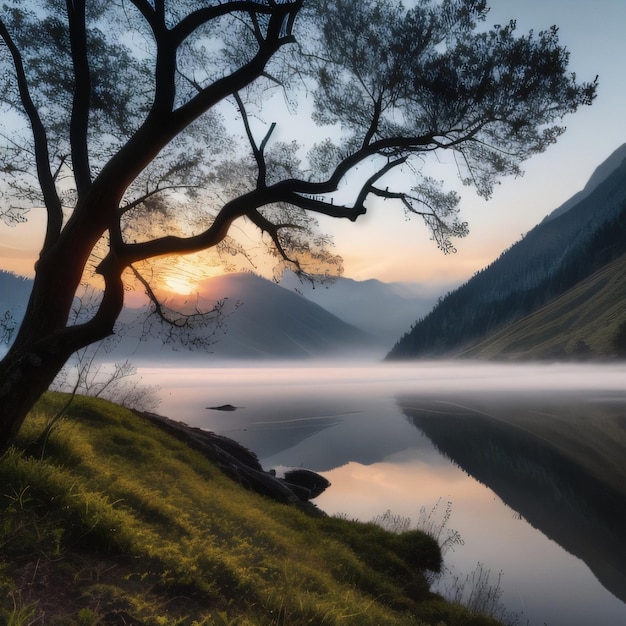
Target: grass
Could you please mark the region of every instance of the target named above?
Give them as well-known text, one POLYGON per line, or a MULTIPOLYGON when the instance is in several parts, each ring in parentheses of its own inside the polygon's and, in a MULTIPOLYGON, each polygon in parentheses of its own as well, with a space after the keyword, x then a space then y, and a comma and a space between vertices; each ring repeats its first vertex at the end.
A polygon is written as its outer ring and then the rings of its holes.
POLYGON ((26 422, 17 445, 0 457, 0 624, 75 626, 126 624, 153 626, 251 625, 297 626, 307 624, 376 626, 419 624, 477 626, 498 623, 430 593, 427 572, 440 568, 441 552, 436 540, 421 531, 390 532, 377 525, 330 517, 313 517, 298 509, 279 504, 241 488, 200 455, 127 410, 103 400, 81 397, 70 406, 68 418, 48 440, 44 454, 28 454, 49 417, 65 402, 63 394, 48 393, 26 422))

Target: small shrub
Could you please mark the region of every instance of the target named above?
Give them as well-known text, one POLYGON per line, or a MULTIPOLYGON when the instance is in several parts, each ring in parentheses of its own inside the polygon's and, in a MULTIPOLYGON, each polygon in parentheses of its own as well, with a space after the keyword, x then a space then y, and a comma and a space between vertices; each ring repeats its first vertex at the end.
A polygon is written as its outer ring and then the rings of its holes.
POLYGON ((411 518, 402 516, 397 514, 393 514, 389 508, 384 514, 376 516, 373 520, 373 523, 383 528, 389 532, 396 533, 401 533, 409 530, 411 523, 411 518))

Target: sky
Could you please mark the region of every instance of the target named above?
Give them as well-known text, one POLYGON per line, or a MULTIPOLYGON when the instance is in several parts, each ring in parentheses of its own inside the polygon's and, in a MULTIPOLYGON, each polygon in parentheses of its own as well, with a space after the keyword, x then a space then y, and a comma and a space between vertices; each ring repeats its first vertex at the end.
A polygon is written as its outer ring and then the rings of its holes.
MULTIPOLYGON (((560 41, 570 50, 570 67, 581 81, 590 81, 599 76, 598 95, 592 106, 579 109, 577 113, 564 119, 567 130, 557 143, 522 165, 525 173, 524 177, 503 179, 488 202, 479 198, 471 188, 461 187, 461 218, 469 223, 470 234, 456 243, 457 253, 446 256, 439 252, 419 222, 405 223, 404 217, 371 211, 360 224, 329 224, 329 230, 334 234, 337 250, 344 258, 346 275, 356 279, 376 278, 387 281, 408 281, 452 283, 462 282, 490 263, 550 213, 583 187, 597 166, 626 141, 626 36, 626 0, 491 0, 487 24, 503 24, 515 17, 519 33, 544 30, 555 24, 559 27, 560 41)), ((453 184, 455 175, 451 168, 443 166, 439 177, 453 184)))
MULTIPOLYGON (((488 202, 478 197, 472 189, 458 186, 453 166, 444 162, 434 175, 461 191, 461 219, 469 223, 470 236, 456 241, 457 254, 443 255, 429 239, 426 229, 418 220, 407 222, 402 212, 390 212, 386 206, 375 206, 355 224, 321 219, 322 230, 335 236, 336 252, 344 257, 344 275, 359 280, 374 278, 385 281, 411 281, 445 288, 463 282, 491 262, 551 212, 584 186, 596 167, 626 140, 626 38, 622 35, 626 22, 626 0, 620 0, 492 0, 487 24, 503 24, 515 17, 519 33, 544 30, 555 24, 559 27, 560 39, 570 52, 570 67, 581 81, 590 81, 599 76, 598 96, 591 107, 586 107, 564 120, 567 130, 557 143, 525 163, 523 177, 503 179, 488 202)), ((43 234, 41 215, 32 211, 30 224, 13 228, 0 224, 0 268, 30 275, 43 234)))

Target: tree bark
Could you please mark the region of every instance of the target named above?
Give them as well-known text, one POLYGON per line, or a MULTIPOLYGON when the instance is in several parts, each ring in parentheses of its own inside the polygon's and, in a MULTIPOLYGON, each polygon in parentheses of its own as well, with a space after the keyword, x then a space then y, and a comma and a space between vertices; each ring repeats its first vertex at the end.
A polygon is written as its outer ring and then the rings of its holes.
POLYGON ((82 275, 82 270, 89 255, 95 236, 93 232, 78 238, 79 244, 73 246, 71 241, 63 245, 59 242, 53 250, 40 259, 28 305, 18 333, 8 352, 0 362, 0 451, 6 449, 15 438, 27 415, 41 395, 45 392, 72 354, 77 350, 112 334, 115 322, 123 306, 124 290, 121 278, 123 266, 110 262, 104 275, 105 287, 102 299, 88 321, 67 325, 71 310, 82 275))
MULTIPOLYGON (((33 330, 29 337, 26 330, 22 332, 22 338, 19 345, 13 345, 0 363, 0 451, 5 450, 15 438, 29 412, 40 397, 46 391, 72 354, 77 350, 92 343, 97 339, 93 329, 74 327, 42 336, 37 330, 37 319, 24 319, 24 328, 33 330)), ((98 334, 100 339, 112 333, 114 319, 108 324, 102 324, 100 319, 98 334)))
POLYGON ((12 349, 0 363, 0 421, 0 451, 5 450, 16 437, 27 415, 37 401, 47 389, 63 366, 68 357, 63 357, 61 353, 55 355, 45 354, 45 350, 35 348, 34 346, 30 349, 26 347, 18 350, 12 349))

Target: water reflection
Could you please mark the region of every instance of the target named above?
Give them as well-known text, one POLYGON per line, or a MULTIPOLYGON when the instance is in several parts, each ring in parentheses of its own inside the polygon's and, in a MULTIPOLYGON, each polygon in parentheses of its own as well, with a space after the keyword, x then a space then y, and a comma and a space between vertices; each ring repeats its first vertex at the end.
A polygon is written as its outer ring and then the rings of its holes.
POLYGON ((333 484, 317 501, 328 513, 343 512, 367 521, 380 514, 388 507, 395 514, 408 517, 415 523, 420 517, 422 506, 430 512, 443 498, 453 504, 449 527, 460 534, 465 544, 446 554, 445 563, 448 570, 436 588, 443 593, 454 591, 455 578, 463 578, 481 563, 492 573, 491 581, 496 584, 498 573, 502 572, 502 604, 508 612, 520 616, 520 624, 560 626, 588 626, 595 623, 604 626, 622 626, 626 615, 626 607, 601 587, 587 568, 577 559, 519 517, 487 488, 450 463, 443 471, 433 470, 408 452, 369 466, 351 463, 324 474, 333 484))
POLYGON ((563 399, 550 396, 534 398, 480 394, 433 401, 418 397, 403 398, 400 402, 405 414, 447 457, 491 489, 539 530, 585 562, 608 590, 626 603, 626 490, 624 404, 606 399, 596 403, 588 396, 563 399))
POLYGON ((626 467, 625 366, 506 366, 490 364, 429 363, 383 366, 311 363, 176 369, 141 368, 145 383, 162 385, 162 414, 233 437, 256 452, 265 468, 280 465, 301 465, 323 473, 333 484, 316 502, 328 513, 341 512, 367 521, 388 509, 417 521, 422 506, 431 507, 442 498, 453 502, 450 525, 460 532, 466 544, 446 556, 447 565, 460 575, 473 570, 479 561, 496 574, 503 569, 504 602, 510 611, 524 614, 521 623, 578 626, 620 626, 626 622, 626 604, 616 597, 624 598, 624 526, 626 467), (205 408, 228 403, 244 408, 226 413, 205 408), (598 584, 597 576, 612 593, 598 584))

